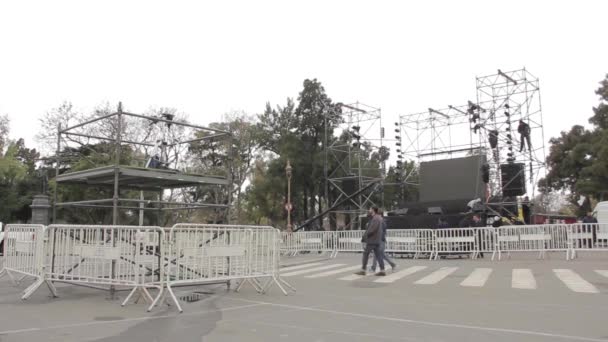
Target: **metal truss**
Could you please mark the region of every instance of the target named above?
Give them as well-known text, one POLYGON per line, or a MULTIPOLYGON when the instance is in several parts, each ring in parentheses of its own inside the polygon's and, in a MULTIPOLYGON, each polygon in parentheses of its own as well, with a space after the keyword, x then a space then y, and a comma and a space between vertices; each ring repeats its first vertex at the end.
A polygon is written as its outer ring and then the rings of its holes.
MULTIPOLYGON (((502 187, 506 185, 501 180, 500 164, 521 163, 525 165, 526 187, 528 194, 534 195, 537 182, 545 173, 545 144, 539 80, 524 68, 506 72, 499 70, 494 74, 476 78, 478 112, 479 116, 479 136, 488 154, 488 161, 490 177, 489 196, 502 198, 502 187), (524 136, 520 135, 517 128, 521 120, 530 127, 530 146, 525 142, 524 149, 520 151, 522 140, 526 140, 524 136), (490 142, 492 135, 496 140, 496 146, 491 146, 490 142)), ((514 200, 503 198, 503 201, 515 202, 514 200)), ((514 180, 507 180, 507 184, 514 180)))
MULTIPOLYGON (((375 153, 380 153, 383 147, 383 132, 380 109, 357 102, 352 104, 341 104, 341 124, 335 129, 335 134, 338 138, 332 141, 327 141, 329 134, 326 134, 325 161, 326 189, 337 195, 330 201, 328 196, 329 208, 351 195, 344 185, 349 184, 357 189, 362 189, 371 183, 375 183, 384 178, 386 165, 382 164, 375 165, 370 160, 370 156, 375 153)), ((370 191, 362 193, 349 200, 338 209, 332 212, 359 216, 365 214, 369 207, 378 205, 373 198, 377 188, 373 187, 370 191)))

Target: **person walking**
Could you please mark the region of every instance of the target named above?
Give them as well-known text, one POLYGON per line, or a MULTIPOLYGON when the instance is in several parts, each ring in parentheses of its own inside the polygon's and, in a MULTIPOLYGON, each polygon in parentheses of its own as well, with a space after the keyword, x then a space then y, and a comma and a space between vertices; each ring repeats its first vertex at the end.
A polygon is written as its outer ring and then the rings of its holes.
POLYGON ((382 219, 382 239, 380 243, 380 253, 378 256, 374 254, 371 270, 373 272, 375 272, 379 257, 383 258, 391 267, 394 272, 397 266, 392 260, 388 258, 385 251, 386 247, 386 243, 387 225, 386 220, 384 219, 382 210, 379 210, 379 215, 382 219))
MULTIPOLYGON (((367 266, 370 253, 373 251, 375 255, 379 256, 382 255, 380 249, 380 243, 382 239, 382 217, 378 214, 379 210, 378 207, 373 207, 369 210, 372 217, 362 237, 362 241, 365 245, 362 260, 362 267, 361 271, 356 272, 357 275, 366 275, 367 266)), ((384 258, 378 256, 378 262, 380 266, 380 272, 376 273, 377 276, 385 276, 384 258)))

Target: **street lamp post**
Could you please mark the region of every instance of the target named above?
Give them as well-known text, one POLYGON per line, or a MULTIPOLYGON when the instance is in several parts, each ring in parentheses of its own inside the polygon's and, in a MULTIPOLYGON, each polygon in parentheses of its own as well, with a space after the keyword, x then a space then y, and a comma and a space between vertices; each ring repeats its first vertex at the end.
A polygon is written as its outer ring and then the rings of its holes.
POLYGON ((285 169, 288 183, 288 189, 286 209, 287 211, 287 228, 288 232, 292 232, 291 215, 291 211, 292 207, 291 202, 291 186, 292 168, 290 164, 290 161, 288 159, 287 164, 285 169))

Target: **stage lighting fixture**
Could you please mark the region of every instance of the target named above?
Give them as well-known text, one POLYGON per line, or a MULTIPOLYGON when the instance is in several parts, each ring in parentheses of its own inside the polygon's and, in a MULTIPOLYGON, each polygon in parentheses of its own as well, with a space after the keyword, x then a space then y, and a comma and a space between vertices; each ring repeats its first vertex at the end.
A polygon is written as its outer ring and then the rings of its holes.
POLYGON ((357 140, 360 140, 361 136, 355 133, 352 133, 353 138, 357 140))
POLYGON ((402 159, 403 157, 400 155, 397 156, 398 159, 402 159))
POLYGON ((353 130, 358 132, 360 130, 360 126, 352 126, 352 128, 353 130))
POLYGON ((507 102, 507 105, 506 103, 504 107, 508 109, 510 108, 509 104, 507 102))
POLYGON ((398 129, 393 130, 396 132, 394 133, 400 133, 400 130, 398 129))
POLYGON ((394 144, 397 146, 401 146, 401 144, 402 143, 398 142, 394 144))
POLYGON ((396 141, 397 140, 401 140, 401 137, 399 136, 395 136, 396 141))
POLYGON ((401 153, 401 150, 400 149, 396 149, 397 154, 398 153, 401 153))
POLYGON ((395 124, 394 122, 395 126, 399 126, 399 122, 395 122, 395 124))

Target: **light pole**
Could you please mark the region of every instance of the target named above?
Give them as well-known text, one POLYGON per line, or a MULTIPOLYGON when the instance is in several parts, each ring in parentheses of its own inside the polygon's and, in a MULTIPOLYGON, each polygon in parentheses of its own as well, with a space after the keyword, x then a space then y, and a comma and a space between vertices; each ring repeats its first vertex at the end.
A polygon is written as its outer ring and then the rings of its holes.
POLYGON ((285 169, 288 183, 287 205, 286 203, 285 209, 287 210, 287 228, 288 232, 292 232, 291 215, 291 211, 292 207, 291 202, 291 186, 292 168, 290 164, 290 161, 288 159, 287 164, 285 169))

